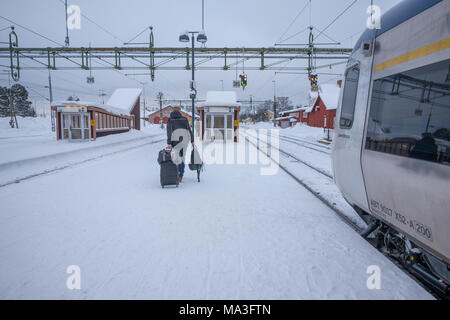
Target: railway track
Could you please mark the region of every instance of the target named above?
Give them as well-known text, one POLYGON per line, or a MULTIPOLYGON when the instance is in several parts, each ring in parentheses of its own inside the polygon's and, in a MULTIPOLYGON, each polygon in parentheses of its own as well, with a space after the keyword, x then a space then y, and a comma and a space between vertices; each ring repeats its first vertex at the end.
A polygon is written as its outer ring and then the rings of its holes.
POLYGON ((305 140, 302 139, 285 136, 280 135, 280 139, 284 141, 290 142, 301 146, 307 148, 320 152, 328 154, 331 154, 331 148, 328 146, 321 145, 317 143, 315 143, 305 140))
MULTIPOLYGON (((313 194, 317 198, 328 207, 347 225, 360 234, 365 230, 362 228, 353 221, 343 212, 336 207, 334 203, 318 192, 304 180, 300 178, 283 165, 264 150, 268 150, 271 148, 271 144, 262 141, 255 137, 257 142, 256 144, 246 137, 245 139, 259 151, 273 161, 285 172, 301 185, 313 194), (268 148, 260 148, 260 142, 267 147, 268 148)), ((426 283, 412 273, 401 263, 396 259, 392 257, 378 247, 374 240, 363 238, 377 250, 420 285, 424 289, 437 299, 446 299, 435 291, 426 283)), ((333 180, 333 177, 322 170, 313 166, 308 163, 289 153, 277 148, 280 153, 291 157, 329 179, 333 180)))
POLYGON ((8 181, 0 184, 0 188, 2 188, 28 180, 34 178, 52 173, 58 171, 73 167, 89 162, 106 157, 129 151, 143 147, 147 145, 155 144, 161 142, 165 141, 165 138, 157 138, 154 140, 148 141, 129 147, 93 156, 83 160, 53 168, 28 175, 27 176, 8 181))
POLYGON ((316 167, 292 154, 283 150, 279 149, 278 149, 280 153, 285 155, 307 166, 317 172, 327 177, 332 180, 333 180, 333 176, 324 170, 316 167))

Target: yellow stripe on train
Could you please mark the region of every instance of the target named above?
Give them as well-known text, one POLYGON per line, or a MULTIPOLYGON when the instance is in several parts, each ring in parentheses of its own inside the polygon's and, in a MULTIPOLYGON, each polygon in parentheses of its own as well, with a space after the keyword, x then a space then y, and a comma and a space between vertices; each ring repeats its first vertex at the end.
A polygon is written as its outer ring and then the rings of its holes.
POLYGON ((403 63, 437 52, 450 48, 450 37, 445 39, 444 39, 435 43, 428 45, 405 54, 399 56, 376 65, 375 72, 381 71, 403 63))

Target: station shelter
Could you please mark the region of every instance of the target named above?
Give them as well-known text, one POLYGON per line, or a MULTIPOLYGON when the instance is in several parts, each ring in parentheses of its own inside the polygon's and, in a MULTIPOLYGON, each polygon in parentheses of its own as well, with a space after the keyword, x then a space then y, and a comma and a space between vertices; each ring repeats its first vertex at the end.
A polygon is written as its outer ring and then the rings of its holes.
POLYGON ((85 141, 94 140, 98 137, 113 134, 121 133, 140 128, 140 123, 139 119, 140 113, 140 89, 117 89, 106 104, 99 104, 90 102, 71 100, 54 103, 51 107, 52 113, 55 122, 56 136, 57 140, 71 140, 85 141))
POLYGON ((237 101, 236 93, 232 91, 207 91, 206 101, 199 104, 197 108, 200 118, 200 136, 202 140, 218 140, 239 142, 239 119, 240 105, 237 101))

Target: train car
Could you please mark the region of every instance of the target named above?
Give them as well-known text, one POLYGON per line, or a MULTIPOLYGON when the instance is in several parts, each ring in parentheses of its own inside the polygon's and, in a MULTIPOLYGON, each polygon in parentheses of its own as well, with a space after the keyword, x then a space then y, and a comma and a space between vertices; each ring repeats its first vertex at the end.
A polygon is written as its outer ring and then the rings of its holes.
POLYGON ((347 65, 336 118, 332 157, 335 182, 346 200, 369 225, 362 235, 373 239, 384 252, 398 259, 415 275, 441 293, 448 297, 450 280, 450 0, 404 0, 381 17, 381 29, 367 29, 356 44, 347 65))

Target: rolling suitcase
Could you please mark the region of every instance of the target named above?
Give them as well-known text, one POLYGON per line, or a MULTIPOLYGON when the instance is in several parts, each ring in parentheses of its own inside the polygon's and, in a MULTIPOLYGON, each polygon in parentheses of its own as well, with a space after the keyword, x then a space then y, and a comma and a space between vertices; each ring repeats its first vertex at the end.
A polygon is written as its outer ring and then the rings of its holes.
POLYGON ((174 186, 178 187, 179 181, 178 169, 177 165, 173 163, 171 156, 171 150, 167 149, 164 149, 159 152, 158 158, 158 162, 160 165, 160 182, 163 189, 166 186, 174 186))

